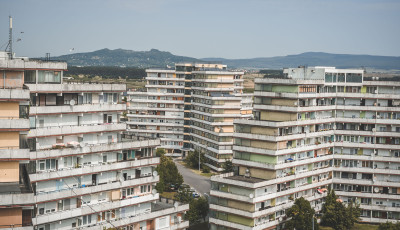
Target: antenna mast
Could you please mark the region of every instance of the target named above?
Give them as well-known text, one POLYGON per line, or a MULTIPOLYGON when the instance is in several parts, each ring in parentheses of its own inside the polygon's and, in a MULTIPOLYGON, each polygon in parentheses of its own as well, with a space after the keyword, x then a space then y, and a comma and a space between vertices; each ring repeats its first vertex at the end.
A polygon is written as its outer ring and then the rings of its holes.
POLYGON ((10 58, 11 60, 13 57, 12 42, 12 18, 13 17, 9 16, 9 40, 8 44, 6 48, 6 52, 8 48, 8 50, 10 58))

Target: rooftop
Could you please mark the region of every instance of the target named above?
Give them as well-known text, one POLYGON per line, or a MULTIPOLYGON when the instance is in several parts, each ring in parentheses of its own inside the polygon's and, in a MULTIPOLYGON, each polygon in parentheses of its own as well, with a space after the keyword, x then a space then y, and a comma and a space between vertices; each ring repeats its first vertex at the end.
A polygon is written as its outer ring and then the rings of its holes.
POLYGON ((240 181, 250 183, 257 183, 265 181, 266 180, 252 177, 247 177, 238 175, 234 175, 234 176, 225 177, 225 179, 228 179, 240 181))

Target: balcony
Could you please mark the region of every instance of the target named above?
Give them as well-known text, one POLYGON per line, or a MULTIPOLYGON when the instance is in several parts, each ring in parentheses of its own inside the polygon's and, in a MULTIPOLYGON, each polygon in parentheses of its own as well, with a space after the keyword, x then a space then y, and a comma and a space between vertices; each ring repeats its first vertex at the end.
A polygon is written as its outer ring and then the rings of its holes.
MULTIPOLYGON (((266 180, 254 178, 246 178, 242 176, 234 176, 233 173, 222 174, 211 177, 211 181, 228 184, 248 188, 252 188, 254 189, 271 185, 299 179, 320 174, 327 173, 332 171, 332 167, 326 167, 322 168, 318 168, 311 171, 307 171, 302 173, 297 173, 293 175, 283 177, 274 179, 266 180), (239 180, 240 177, 244 180, 239 180)), ((229 193, 224 193, 227 194, 229 193)))
POLYGON ((25 100, 30 100, 30 94, 28 89, 16 88, 14 89, 1 89, 0 92, 0 100, 10 100, 14 101, 25 100))
POLYGON ((96 212, 100 212, 138 204, 142 203, 151 202, 160 198, 158 192, 155 196, 151 194, 138 197, 134 197, 127 199, 109 202, 105 202, 94 205, 82 206, 82 207, 69 210, 61 211, 56 212, 42 215, 38 215, 36 218, 32 218, 33 225, 38 225, 51 222, 58 221, 71 218, 90 214, 96 212))
POLYGON ((125 92, 126 90, 126 85, 124 84, 92 84, 84 83, 86 84, 74 83, 66 83, 62 84, 51 84, 51 87, 49 87, 49 84, 26 84, 29 88, 31 93, 56 93, 89 92, 125 92))
POLYGON ((1 147, 0 150, 0 160, 29 160, 30 158, 30 153, 29 149, 19 149, 19 147, 9 146, 11 147, 1 147))
MULTIPOLYGON (((110 124, 102 123, 100 124, 83 125, 67 126, 62 126, 48 127, 33 129, 28 133, 28 138, 37 137, 55 136, 66 135, 74 135, 88 133, 114 132, 119 132, 126 131, 126 123, 112 123, 110 124)), ((29 126, 29 120, 28 123, 29 126)))
POLYGON ((343 191, 335 190, 336 195, 341 196, 354 197, 365 198, 384 199, 400 199, 400 195, 396 194, 392 194, 374 193, 368 193, 352 191, 343 191))
POLYGON ((279 224, 279 221, 277 220, 273 220, 266 223, 254 226, 247 226, 227 221, 214 218, 210 217, 209 220, 209 222, 214 224, 224 226, 229 228, 245 230, 258 230, 267 229, 270 227, 275 226, 279 224))
POLYGON ((31 183, 47 180, 50 178, 53 180, 58 179, 69 177, 82 175, 99 173, 101 172, 114 171, 133 168, 154 165, 160 164, 160 158, 156 158, 152 158, 136 160, 131 161, 119 162, 115 162, 107 164, 89 165, 85 167, 79 168, 69 168, 71 169, 64 168, 56 171, 46 172, 42 172, 34 174, 29 175, 31 183))
POLYGON ((124 181, 115 181, 111 183, 103 184, 94 186, 82 187, 74 186, 70 189, 59 190, 47 192, 36 194, 31 200, 36 199, 36 203, 53 201, 62 199, 70 197, 74 197, 81 196, 94 193, 98 193, 103 191, 107 191, 115 189, 118 189, 126 187, 130 187, 143 184, 156 183, 159 181, 159 176, 151 176, 147 177, 135 178, 130 180, 124 181))
POLYGON ((0 229, 3 230, 34 230, 33 226, 28 226, 12 225, 13 226, 9 225, 0 225, 0 229))
POLYGON ((72 106, 68 105, 58 106, 34 106, 30 108, 30 115, 35 115, 56 114, 77 113, 98 112, 121 112, 126 110, 126 104, 83 104, 81 105, 76 105, 72 106))
POLYGON ((31 160, 62 157, 64 156, 79 155, 87 154, 92 153, 96 153, 116 151, 120 151, 126 149, 138 149, 142 148, 160 146, 160 139, 151 139, 149 140, 142 140, 138 141, 136 140, 120 142, 112 143, 105 143, 101 144, 89 145, 82 147, 74 148, 48 149, 38 150, 35 152, 30 152, 30 156, 31 160))
POLYGON ((14 206, 12 207, 19 206, 25 206, 34 205, 35 202, 33 193, 20 193, 16 194, 10 193, 0 193, 0 206, 14 206))
MULTIPOLYGON (((173 207, 160 210, 142 213, 138 214, 134 216, 130 216, 125 218, 118 219, 114 221, 111 223, 104 222, 94 226, 82 228, 82 229, 89 230, 98 230, 99 228, 104 229, 114 228, 117 227, 126 226, 127 224, 131 224, 147 220, 151 220, 160 217, 170 215, 174 213, 179 213, 184 212, 189 210, 189 204, 184 204, 186 205, 179 205, 177 208, 173 207)), ((170 229, 176 229, 187 228, 190 222, 186 221, 182 221, 184 222, 177 223, 170 226, 170 229)))
POLYGON ((24 119, 13 117, 2 117, 0 120, 0 131, 26 131, 30 129, 30 126, 29 119, 24 119))
POLYGON ((257 162, 246 160, 234 159, 233 158, 232 163, 236 165, 243 165, 253 167, 264 168, 274 170, 289 168, 303 165, 313 163, 329 160, 333 160, 333 155, 324 155, 322 156, 310 158, 298 159, 288 163, 284 163, 272 164, 261 162, 257 162))

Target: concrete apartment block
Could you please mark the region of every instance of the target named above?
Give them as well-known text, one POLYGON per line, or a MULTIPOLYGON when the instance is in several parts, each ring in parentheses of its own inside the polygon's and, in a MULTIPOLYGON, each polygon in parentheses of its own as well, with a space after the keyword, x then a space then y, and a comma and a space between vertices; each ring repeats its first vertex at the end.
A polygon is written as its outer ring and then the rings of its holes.
POLYGON ((155 138, 142 140, 124 138, 123 134, 126 130, 126 124, 120 122, 120 117, 126 110, 126 105, 122 100, 122 95, 126 90, 126 86, 121 84, 85 84, 63 83, 63 72, 67 67, 65 62, 34 61, 27 58, 12 58, 0 54, 0 70, 3 78, 0 91, 0 228, 11 229, 35 229, 40 230, 63 229, 80 229, 84 228, 95 229, 111 228, 126 229, 184 229, 188 227, 188 221, 183 221, 184 212, 188 210, 188 205, 159 203, 159 195, 154 188, 159 178, 154 168, 161 162, 155 155, 155 148, 160 145, 160 140, 155 138))
POLYGON ((235 127, 233 153, 234 172, 212 177, 210 216, 211 229, 282 229, 286 220, 285 210, 293 205, 295 199, 301 197, 308 199, 315 210, 320 211, 328 188, 332 188, 344 203, 355 202, 362 208, 361 221, 372 223, 397 222, 400 218, 400 157, 400 83, 375 78, 365 79, 363 70, 349 69, 338 69, 331 67, 300 67, 283 70, 285 77, 281 79, 272 78, 256 79, 255 83, 253 119, 240 119, 234 121, 235 127))

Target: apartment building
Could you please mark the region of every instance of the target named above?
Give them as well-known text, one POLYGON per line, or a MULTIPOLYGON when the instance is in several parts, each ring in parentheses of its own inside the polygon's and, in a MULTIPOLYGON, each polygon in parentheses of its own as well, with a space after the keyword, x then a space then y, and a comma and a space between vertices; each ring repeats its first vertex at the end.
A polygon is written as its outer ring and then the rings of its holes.
POLYGON ((205 164, 215 171, 223 171, 222 164, 227 160, 232 160, 233 131, 233 120, 239 118, 251 117, 251 101, 249 107, 249 96, 243 97, 243 78, 244 72, 226 70, 226 65, 217 65, 213 68, 199 68, 192 71, 191 87, 192 92, 190 124, 191 134, 191 145, 194 150, 205 154, 206 160, 205 164))
POLYGON ((232 142, 233 118, 247 117, 251 116, 252 94, 243 94, 243 72, 229 72, 226 65, 211 63, 177 63, 174 69, 147 69, 146 92, 128 91, 128 131, 134 135, 145 137, 157 137, 161 139, 161 147, 166 149, 167 155, 174 156, 185 156, 187 152, 197 150, 205 153, 208 158, 207 164, 214 170, 221 170, 221 164, 232 157, 232 142), (210 150, 204 147, 210 145, 210 150), (210 108, 215 114, 211 115, 210 108), (216 126, 219 131, 214 131, 216 126))
POLYGON ((27 136, 29 129, 29 92, 24 85, 24 70, 19 68, 17 64, 24 62, 22 61, 11 63, 7 61, 9 54, 4 52, 0 52, 0 71, 1 75, 0 86, 0 228, 23 227, 21 226, 31 225, 31 213, 34 208, 33 195, 32 191, 29 187, 29 180, 27 180, 26 166, 29 162, 30 154, 27 142, 27 136))
POLYGON ((184 80, 183 76, 175 73, 175 70, 148 69, 146 80, 146 92, 134 91, 128 91, 128 111, 127 115, 128 133, 137 136, 142 137, 161 138, 161 143, 160 147, 165 149, 168 156, 181 156, 183 145, 183 134, 184 80))
POLYGON ((400 125, 397 121, 400 114, 400 83, 374 78, 370 79, 364 78, 362 70, 337 69, 332 67, 318 67, 310 68, 300 67, 283 70, 285 77, 281 79, 256 79, 254 98, 254 119, 246 120, 235 120, 234 148, 233 146, 235 172, 212 177, 212 181, 210 222, 213 229, 281 229, 286 219, 285 210, 291 207, 296 198, 304 197, 310 201, 313 208, 319 213, 328 188, 333 188, 344 203, 354 201, 362 208, 361 221, 373 223, 383 223, 387 221, 396 221, 400 220, 399 153, 399 137, 400 125))
MULTIPOLYGON (((7 172, 7 177, 0 176, 0 180, 10 180, 21 188, 21 194, 0 194, 0 218, 9 218, 8 215, 22 216, 22 224, 24 228, 44 230, 57 229, 76 229, 80 228, 95 229, 112 228, 135 229, 185 229, 189 224, 181 220, 189 205, 169 205, 158 202, 159 195, 153 186, 160 180, 154 168, 159 164, 159 158, 154 157, 155 148, 161 144, 159 139, 136 140, 123 138, 123 133, 126 129, 126 124, 120 122, 120 117, 126 109, 126 104, 122 102, 122 93, 126 91, 126 86, 119 84, 83 84, 63 83, 63 73, 67 68, 66 63, 33 60, 17 58, 11 59, 6 58, 0 62, 4 72, 3 77, 13 80, 20 76, 22 90, 16 95, 25 97, 19 103, 19 116, 25 112, 23 105, 31 105, 25 116, 25 133, 18 133, 19 144, 18 148, 25 148, 21 153, 27 152, 21 163, 19 157, 24 156, 7 145, 7 155, 2 156, 2 160, 19 162, 25 167, 14 168, 4 164, 2 171, 7 172), (17 182, 14 173, 18 170, 22 175, 17 182), (16 209, 15 214, 5 211, 9 207, 16 209), (14 73, 8 76, 8 72, 14 73)), ((0 89, 2 96, 15 95, 14 89, 0 89)), ((5 106, 5 114, 17 116, 10 112, 13 107, 5 106)), ((5 229, 14 227, 11 222, 5 229)))

